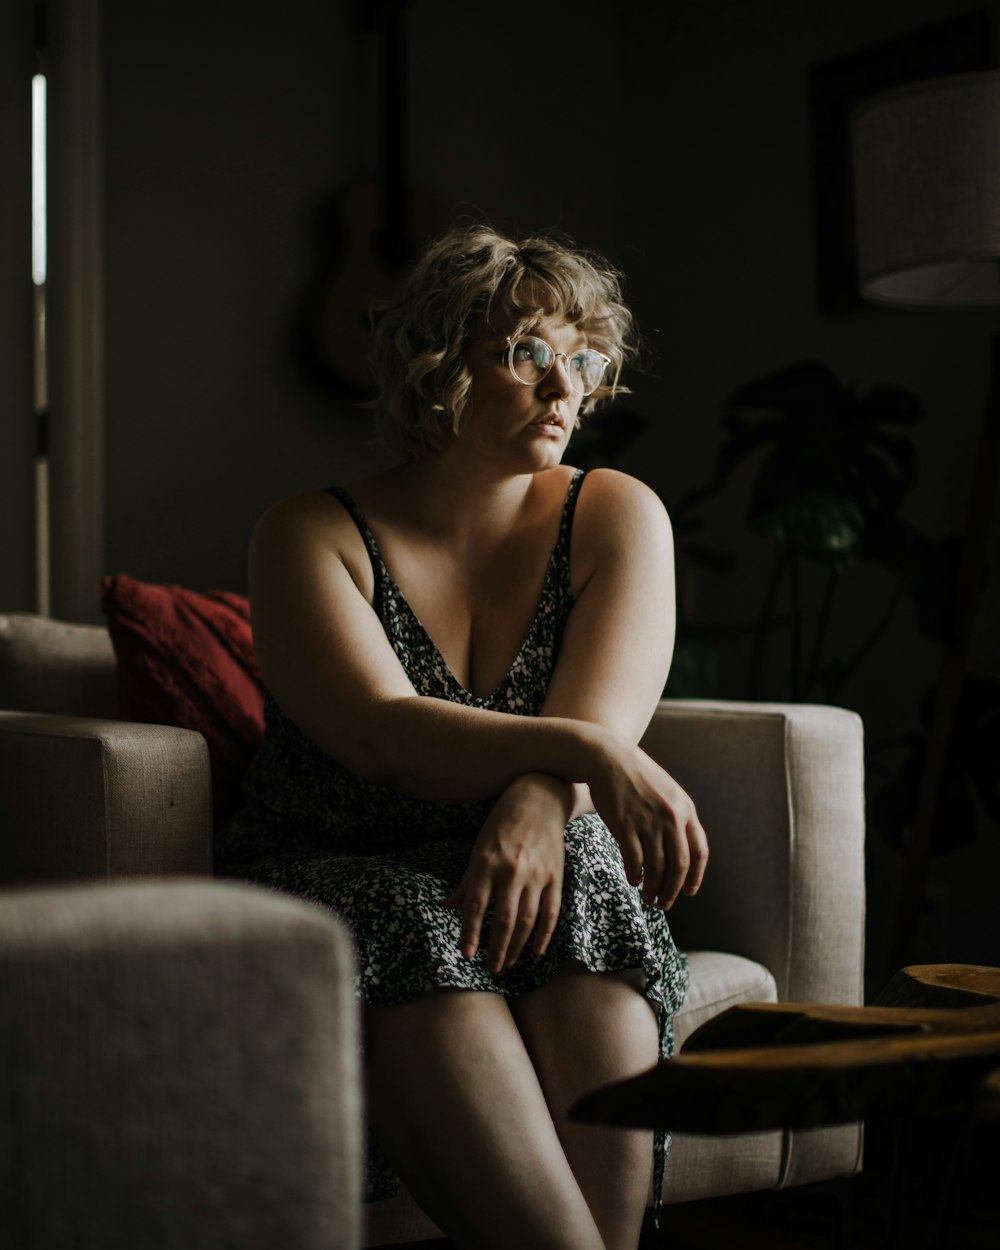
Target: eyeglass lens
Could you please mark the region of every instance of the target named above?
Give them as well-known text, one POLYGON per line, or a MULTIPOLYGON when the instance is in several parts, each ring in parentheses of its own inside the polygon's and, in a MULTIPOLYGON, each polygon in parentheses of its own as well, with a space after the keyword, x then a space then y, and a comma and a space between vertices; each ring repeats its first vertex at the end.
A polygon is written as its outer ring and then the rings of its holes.
MULTIPOLYGON (((536 385, 551 371, 557 355, 551 346, 543 340, 532 336, 526 336, 511 342, 509 350, 509 365, 514 376, 524 384, 536 385)), ((571 387, 585 396, 590 394, 600 386, 606 367, 606 358, 594 349, 581 349, 565 359, 571 387)))

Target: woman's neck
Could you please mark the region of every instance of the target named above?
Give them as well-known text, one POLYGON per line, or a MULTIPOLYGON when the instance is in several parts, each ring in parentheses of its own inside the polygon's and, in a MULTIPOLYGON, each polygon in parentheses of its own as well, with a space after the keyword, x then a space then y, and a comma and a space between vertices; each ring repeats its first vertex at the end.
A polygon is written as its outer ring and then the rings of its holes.
POLYGON ((551 471, 517 474, 503 473, 468 457, 452 457, 447 449, 400 466, 382 477, 383 486, 392 497, 385 500, 393 512, 420 518, 422 528, 443 538, 460 536, 467 542, 489 542, 495 536, 509 534, 530 508, 551 471))

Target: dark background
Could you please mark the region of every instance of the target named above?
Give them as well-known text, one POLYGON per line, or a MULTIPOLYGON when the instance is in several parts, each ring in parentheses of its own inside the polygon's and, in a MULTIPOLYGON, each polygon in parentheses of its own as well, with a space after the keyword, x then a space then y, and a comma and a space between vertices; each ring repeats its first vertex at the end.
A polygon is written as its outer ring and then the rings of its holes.
MULTIPOLYGON (((446 221, 485 219, 510 232, 555 228, 608 255, 628 276, 628 293, 650 348, 648 369, 631 377, 630 407, 649 423, 616 461, 673 502, 712 473, 724 401, 739 385, 799 360, 821 359, 845 382, 904 385, 921 400, 927 417, 914 431, 920 473, 904 514, 931 536, 962 528, 986 387, 995 314, 859 310, 833 314, 819 311, 809 66, 977 8, 945 0, 692 0, 481 5, 462 0, 414 0, 408 19, 408 118, 413 179, 439 197, 446 221)), ((294 317, 320 259, 317 212, 330 193, 375 173, 378 41, 357 22, 358 5, 330 0, 104 1, 102 19, 107 389, 107 569, 147 580, 245 591, 245 547, 255 517, 274 497, 363 475, 383 463, 363 411, 324 392, 300 372, 289 346, 294 317)), ((996 894, 1000 873, 1000 832, 979 806, 965 844, 935 859, 918 957, 1000 963, 996 894)), ((685 597, 693 619, 703 626, 749 623, 757 614, 773 548, 745 525, 752 463, 702 513, 705 539, 737 555, 728 573, 686 572, 685 597)), ((842 697, 863 714, 873 743, 910 732, 940 655, 905 604, 842 697)), ((863 565, 846 576, 830 645, 849 650, 892 592, 885 573, 863 565)), ((902 858, 874 828, 870 834, 870 968, 878 981, 902 858)), ((986 590, 973 641, 970 669, 996 677, 1000 596, 995 579, 986 590)), ((748 649, 738 639, 722 648, 713 695, 744 697, 748 649)), ((871 791, 890 774, 891 754, 869 761, 871 791)), ((781 635, 766 692, 781 696, 781 635)), ((993 525, 991 563, 998 565, 1000 525, 993 525)), ((820 585, 807 577, 806 600, 820 585)))

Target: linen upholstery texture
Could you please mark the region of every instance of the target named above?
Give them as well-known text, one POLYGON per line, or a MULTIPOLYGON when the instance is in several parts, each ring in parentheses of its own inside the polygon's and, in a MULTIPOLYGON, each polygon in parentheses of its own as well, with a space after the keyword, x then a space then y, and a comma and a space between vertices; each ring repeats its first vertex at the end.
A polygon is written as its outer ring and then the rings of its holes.
MULTIPOLYGON (((857 1004, 862 1001, 864 821, 861 722, 852 712, 819 706, 701 701, 664 701, 659 706, 643 744, 693 795, 709 835, 713 855, 703 889, 696 900, 682 898, 671 912, 671 929, 692 958, 692 987, 677 1024, 679 1035, 735 1001, 770 1001, 772 981, 780 1000, 857 1004)), ((665 1198, 668 1202, 799 1183, 852 1173, 860 1167, 861 1126, 849 1125, 830 1129, 725 1137, 675 1136, 667 1171, 665 1198)), ((438 1235, 404 1190, 397 1198, 365 1208, 365 1246, 388 1245, 438 1235)), ((210 853, 211 817, 206 796, 183 838, 182 859, 201 873, 210 853)), ((100 685, 113 700, 115 680, 109 644, 101 627, 73 626, 59 644, 80 648, 81 630, 101 634, 107 660, 100 685)), ((0 731, 0 796, 13 775, 30 794, 36 783, 22 760, 3 771, 11 738, 0 731)), ((96 756, 88 756, 72 784, 100 802, 101 789, 88 777, 96 756)), ((27 842, 40 834, 29 800, 14 813, 28 827, 13 836, 27 842)), ((168 776, 179 738, 159 746, 158 765, 168 776)), ((58 841, 50 857, 40 856, 51 877, 60 874, 58 841)), ((148 854, 143 871, 159 872, 148 854)), ((140 725, 121 725, 126 734, 142 730, 140 725)), ((203 775, 202 794, 208 796, 211 782, 203 775)), ((66 718, 52 718, 55 733, 66 718)), ((198 740, 197 734, 177 729, 176 733, 198 740)), ((130 774, 141 784, 145 771, 130 774)))
POLYGON ((114 652, 108 631, 102 628, 53 620, 28 613, 0 614, 0 708, 112 718, 120 715, 116 692, 114 652))
POLYGON ((0 1093, 8 1113, 0 1123, 0 1245, 23 1250, 214 1250, 223 1245, 249 1250, 351 1250, 359 1244, 360 1128, 358 1028, 349 937, 338 919, 296 901, 250 887, 204 882, 173 881, 16 891, 0 895, 0 1093))
MULTIPOLYGON (((664 1203, 693 1200, 719 1195, 781 1186, 785 1134, 774 1131, 741 1135, 727 1139, 724 1176, 720 1179, 718 1138, 675 1133, 665 1179, 664 1203)), ((698 1027, 720 1013, 741 1003, 778 1001, 777 985, 768 969, 746 958, 712 951, 690 951, 691 989, 674 1025, 678 1050, 698 1027)))
POLYGON ((128 723, 119 718, 114 651, 107 628, 56 621, 26 613, 0 614, 0 709, 17 709, 0 712, 0 884, 164 874, 209 874, 212 860, 212 795, 207 746, 201 735, 178 727, 128 723))
MULTIPOLYGON (((857 1005, 863 1001, 864 917, 864 780, 862 723, 855 713, 825 706, 678 701, 662 704, 643 743, 692 795, 710 838, 712 859, 697 905, 674 907, 670 921, 678 943, 686 950, 710 945, 747 956, 773 971, 780 1001, 827 1002, 857 1005)), ((861 1132, 858 1126, 786 1132, 781 1185, 796 1185, 856 1171, 860 1166, 861 1132)))
POLYGON ((169 727, 31 713, 0 711, 0 884, 142 875, 210 873, 212 853, 212 799, 207 747, 199 733, 169 727))

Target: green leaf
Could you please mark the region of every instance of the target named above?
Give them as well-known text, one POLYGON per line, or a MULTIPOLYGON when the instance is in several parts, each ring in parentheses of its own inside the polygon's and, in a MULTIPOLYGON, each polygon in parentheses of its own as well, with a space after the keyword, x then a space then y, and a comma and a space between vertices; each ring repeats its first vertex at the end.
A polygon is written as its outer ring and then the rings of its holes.
POLYGON ((798 554, 828 566, 843 567, 854 559, 860 550, 864 527, 864 518, 860 504, 850 496, 812 492, 778 502, 767 511, 752 518, 751 527, 756 531, 777 538, 798 554))

